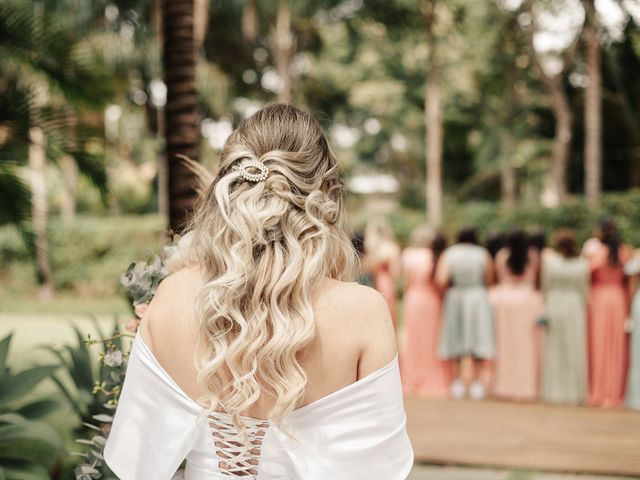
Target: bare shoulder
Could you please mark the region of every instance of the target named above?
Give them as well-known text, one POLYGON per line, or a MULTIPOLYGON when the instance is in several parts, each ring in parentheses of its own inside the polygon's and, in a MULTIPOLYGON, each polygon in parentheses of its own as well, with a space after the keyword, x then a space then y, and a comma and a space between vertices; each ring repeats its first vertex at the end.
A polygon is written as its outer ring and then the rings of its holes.
POLYGON ((200 271, 194 268, 184 268, 167 276, 161 281, 153 298, 145 312, 140 327, 142 335, 154 350, 160 349, 170 342, 181 338, 185 339, 192 336, 196 330, 192 313, 193 300, 196 292, 203 282, 200 271))
POLYGON ((358 372, 360 378, 378 369, 392 361, 397 352, 395 332, 391 316, 387 302, 381 294, 372 288, 354 283, 341 282, 329 279, 327 286, 317 299, 316 308, 320 328, 324 327, 334 338, 339 337, 343 341, 348 341, 360 351, 358 372), (334 335, 337 331, 341 335, 334 335))

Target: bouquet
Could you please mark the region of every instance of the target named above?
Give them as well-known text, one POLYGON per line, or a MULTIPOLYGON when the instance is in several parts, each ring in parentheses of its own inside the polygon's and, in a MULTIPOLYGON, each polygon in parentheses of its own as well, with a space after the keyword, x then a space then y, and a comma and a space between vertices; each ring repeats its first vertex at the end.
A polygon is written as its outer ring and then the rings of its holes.
POLYGON ((174 255, 179 248, 175 245, 164 246, 164 256, 155 255, 148 259, 132 263, 119 280, 126 290, 135 315, 127 321, 122 332, 117 329, 111 337, 96 340, 89 337, 86 341, 87 345, 105 344, 104 352, 100 354, 100 362, 106 367, 107 375, 94 385, 93 394, 104 398, 104 412, 93 416, 96 423, 83 423, 92 433, 90 438, 77 440, 77 442, 87 447, 87 451, 73 454, 83 457, 83 462, 75 468, 75 480, 89 480, 102 478, 105 467, 103 453, 124 380, 130 347, 130 342, 121 342, 125 337, 134 337, 146 308, 154 296, 160 283, 176 265, 174 255))

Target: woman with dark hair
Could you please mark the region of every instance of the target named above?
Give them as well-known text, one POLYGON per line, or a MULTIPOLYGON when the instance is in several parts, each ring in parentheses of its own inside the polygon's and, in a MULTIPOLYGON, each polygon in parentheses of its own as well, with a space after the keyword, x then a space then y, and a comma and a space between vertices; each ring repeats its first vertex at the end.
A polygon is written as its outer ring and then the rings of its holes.
POLYGON ((602 219, 599 225, 597 237, 586 241, 582 254, 588 259, 591 273, 592 287, 589 304, 590 404, 605 407, 613 407, 621 405, 623 401, 627 362, 627 335, 625 331, 625 323, 628 316, 628 294, 623 266, 630 256, 630 249, 622 244, 617 227, 611 219, 602 219))
POLYGON ((449 286, 444 298, 443 325, 440 338, 439 352, 440 358, 453 361, 454 369, 453 375, 454 379, 450 387, 451 395, 456 399, 464 396, 468 386, 471 399, 483 399, 487 388, 481 378, 482 368, 494 355, 493 315, 486 286, 493 282, 493 262, 487 250, 478 245, 475 228, 468 228, 461 231, 458 237, 458 243, 447 249, 439 262, 436 274, 436 281, 443 288, 449 286), (470 386, 464 382, 460 375, 461 365, 467 359, 472 360, 474 371, 470 386))
MULTIPOLYGON (((487 235, 485 243, 485 246, 490 255, 493 261, 495 260, 497 253, 505 246, 506 238, 505 233, 495 230, 491 230, 487 235)), ((494 279, 497 275, 497 272, 495 270, 495 261, 494 263, 494 279)))
POLYGON ((546 235, 544 229, 539 227, 535 227, 530 233, 529 238, 529 245, 536 250, 540 255, 547 246, 546 235))
MULTIPOLYGON (((529 244, 530 248, 534 250, 537 254, 539 259, 541 258, 543 252, 547 247, 547 241, 546 234, 543 228, 539 227, 534 227, 531 231, 529 235, 529 244)), ((535 273, 535 288, 539 290, 541 281, 540 280, 540 272, 541 262, 538 262, 537 269, 535 273)))
POLYGON ((542 256, 541 278, 545 304, 547 328, 544 343, 541 396, 547 402, 579 405, 587 401, 588 390, 586 312, 589 278, 588 262, 578 256, 578 249, 574 232, 569 229, 561 229, 554 236, 554 250, 545 250, 542 256))
POLYGON ((533 401, 537 396, 538 368, 538 341, 537 322, 543 311, 543 301, 541 295, 535 289, 535 278, 538 265, 538 253, 530 247, 526 234, 521 229, 514 229, 508 235, 505 249, 501 249, 496 256, 496 267, 499 285, 491 290, 490 296, 494 310, 496 334, 496 358, 494 362, 494 377, 493 392, 496 396, 516 400, 533 401))
POLYGON ((404 318, 406 340, 401 363, 402 382, 405 394, 409 395, 432 398, 446 398, 450 381, 450 365, 437 357, 437 348, 441 325, 442 298, 440 289, 436 285, 434 281, 436 266, 440 256, 446 247, 446 237, 427 226, 420 226, 413 231, 411 238, 412 246, 405 249, 402 255, 402 262, 404 282, 404 318))
POLYGON ((492 258, 494 260, 497 254, 505 245, 505 236, 502 232, 495 230, 488 232, 485 244, 488 251, 492 258))

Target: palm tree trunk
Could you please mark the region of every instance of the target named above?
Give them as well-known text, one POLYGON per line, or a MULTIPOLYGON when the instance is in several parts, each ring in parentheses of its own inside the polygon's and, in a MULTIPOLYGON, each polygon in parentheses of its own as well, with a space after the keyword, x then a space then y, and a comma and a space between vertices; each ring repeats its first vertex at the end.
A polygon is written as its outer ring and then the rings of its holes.
POLYGON ((36 272, 39 289, 38 295, 41 300, 48 300, 52 298, 54 291, 53 278, 50 264, 47 229, 48 202, 47 197, 46 174, 45 135, 41 127, 30 127, 29 132, 29 146, 28 157, 30 173, 30 186, 32 198, 32 220, 35 248, 36 272))
POLYGON ((167 96, 165 124, 167 159, 169 178, 169 218, 170 228, 177 233, 182 231, 197 198, 195 175, 178 156, 183 155, 197 161, 199 156, 199 140, 195 67, 194 22, 194 0, 162 0, 163 35, 163 63, 167 88, 167 96))
POLYGON ((278 94, 278 101, 284 103, 292 103, 292 81, 290 69, 290 64, 293 56, 294 48, 294 39, 291 27, 291 13, 288 0, 280 0, 278 8, 274 35, 273 36, 273 52, 277 74, 282 82, 281 88, 278 94))
POLYGON ((437 0, 424 0, 421 6, 426 25, 426 33, 429 51, 429 57, 425 96, 425 144, 426 166, 426 190, 427 212, 429 223, 435 226, 439 226, 442 220, 443 197, 442 180, 443 134, 443 100, 441 86, 441 67, 438 56, 439 52, 434 28, 436 19, 435 12, 437 0))
POLYGON ((588 79, 588 84, 585 91, 585 134, 584 157, 585 165, 585 191, 587 203, 592 207, 598 205, 601 191, 602 146, 602 97, 601 74, 601 61, 600 42, 598 37, 597 18, 594 4, 594 0, 587 0, 585 4, 586 16, 585 34, 586 44, 586 63, 588 79))

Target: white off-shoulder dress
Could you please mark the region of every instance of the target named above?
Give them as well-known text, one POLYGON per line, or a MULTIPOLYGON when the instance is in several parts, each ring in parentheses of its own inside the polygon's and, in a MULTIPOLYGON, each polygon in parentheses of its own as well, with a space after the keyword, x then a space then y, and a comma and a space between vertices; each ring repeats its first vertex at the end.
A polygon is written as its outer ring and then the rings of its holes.
POLYGON ((251 449, 240 449, 236 432, 226 414, 206 415, 201 407, 185 394, 161 366, 138 333, 133 343, 122 393, 104 453, 107 464, 120 480, 169 480, 173 478, 188 480, 228 480, 234 478, 269 480, 405 480, 413 465, 413 452, 406 430, 406 423, 397 357, 389 364, 352 384, 292 412, 285 419, 287 434, 269 421, 248 418, 251 449), (184 470, 178 471, 184 460, 184 470))

